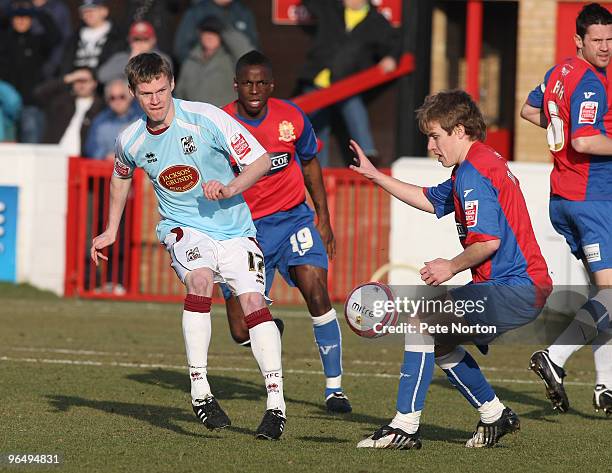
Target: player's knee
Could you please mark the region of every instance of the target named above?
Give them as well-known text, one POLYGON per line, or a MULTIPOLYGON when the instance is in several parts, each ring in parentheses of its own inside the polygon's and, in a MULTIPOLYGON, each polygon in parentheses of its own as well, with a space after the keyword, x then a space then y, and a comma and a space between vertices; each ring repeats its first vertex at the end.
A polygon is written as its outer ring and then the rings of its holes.
POLYGON ((212 272, 205 268, 190 271, 185 279, 186 286, 189 293, 199 295, 208 295, 212 294, 212 289, 213 283, 212 276, 212 272))
POLYGON ((331 302, 328 294, 327 285, 327 273, 319 268, 312 268, 311 266, 310 270, 302 271, 298 282, 306 303, 312 315, 315 316, 324 314, 331 310, 331 302))
POLYGON ((595 296, 588 301, 583 307, 589 314, 592 318, 598 333, 609 330, 611 323, 611 319, 610 315, 612 312, 612 289, 601 289, 595 296))
POLYGON ((434 348, 435 349, 434 354, 435 352, 436 361, 437 363, 439 358, 441 359, 450 355, 452 355, 453 360, 459 356, 459 362, 465 353, 465 349, 460 345, 448 344, 442 345, 437 343, 434 348))
POLYGON ((598 288, 602 290, 607 289, 612 289, 612 268, 609 268, 597 271, 593 274, 594 281, 598 288))
POLYGON ((247 315, 264 308, 268 308, 264 298, 262 294, 255 292, 251 292, 249 293, 245 293, 238 296, 241 308, 244 314, 247 315))

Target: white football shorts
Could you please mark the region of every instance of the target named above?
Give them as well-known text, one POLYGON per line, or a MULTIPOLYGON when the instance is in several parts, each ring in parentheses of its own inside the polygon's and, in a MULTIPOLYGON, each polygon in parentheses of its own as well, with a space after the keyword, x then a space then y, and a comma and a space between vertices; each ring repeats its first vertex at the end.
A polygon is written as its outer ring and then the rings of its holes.
POLYGON ((189 271, 201 268, 210 268, 213 272, 215 282, 226 283, 235 295, 253 292, 264 294, 265 290, 265 270, 263 253, 254 238, 242 237, 225 240, 216 240, 203 233, 189 227, 177 227, 166 236, 164 243, 171 256, 171 265, 181 281, 185 284, 185 278, 189 271))

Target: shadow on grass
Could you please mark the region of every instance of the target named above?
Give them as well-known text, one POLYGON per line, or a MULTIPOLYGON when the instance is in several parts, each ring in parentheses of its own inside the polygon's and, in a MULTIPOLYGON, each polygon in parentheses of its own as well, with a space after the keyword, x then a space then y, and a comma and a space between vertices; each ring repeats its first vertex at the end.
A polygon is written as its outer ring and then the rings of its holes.
POLYGON ((109 401, 92 400, 74 396, 68 396, 52 395, 54 396, 46 396, 50 404, 57 412, 66 412, 73 408, 90 408, 110 414, 118 415, 146 422, 154 426, 174 432, 178 434, 199 438, 203 437, 216 438, 205 434, 197 434, 184 429, 176 422, 197 422, 193 414, 184 409, 146 404, 109 401))
MULTIPOLYGON (((315 420, 327 421, 335 419, 339 422, 362 425, 356 429, 363 436, 368 435, 391 420, 387 417, 378 417, 354 410, 351 414, 332 414, 328 413, 323 402, 319 403, 285 396, 288 405, 295 404, 312 408, 306 415, 293 417, 297 422, 300 417, 315 420)), ((209 375, 208 379, 215 395, 220 401, 227 400, 248 400, 263 403, 267 397, 262 383, 255 382, 227 376, 209 375)), ((190 391, 190 383, 186 372, 162 369, 152 369, 147 371, 129 375, 125 378, 144 384, 156 386, 185 393, 190 391)), ((544 415, 552 415, 548 402, 534 397, 502 388, 496 387, 497 395, 504 401, 519 403, 539 407, 535 410, 521 416, 554 422, 554 420, 544 419, 544 415)), ((471 427, 461 430, 425 424, 422 427, 423 437, 429 440, 446 442, 456 444, 463 444, 471 434, 471 427)), ((304 436, 299 439, 316 443, 346 443, 354 440, 330 437, 304 436)), ((432 382, 448 389, 455 390, 446 379, 436 379, 432 382)), ((251 430, 233 426, 229 430, 250 435, 255 433, 251 430)), ((190 412, 188 416, 183 412, 182 420, 193 420, 190 412)), ((475 411, 475 423, 478 418, 475 411)), ((466 402, 466 409, 471 408, 466 402)), ((457 397, 462 395, 456 392, 457 397)))
MULTIPOLYGON (((526 393, 496 385, 494 388, 495 393, 500 400, 511 408, 516 409, 516 405, 531 407, 532 409, 522 413, 520 417, 546 422, 555 423, 558 421, 554 418, 558 415, 552 408, 551 403, 546 399, 542 388, 542 397, 535 397, 526 393)), ((456 396, 462 396, 460 392, 445 379, 434 379, 431 383, 440 387, 454 391, 456 396)), ((466 400, 466 407, 468 405, 466 400)))
MULTIPOLYGON (((262 403, 267 399, 267 395, 263 382, 255 382, 227 376, 209 375, 207 377, 214 395, 219 400, 241 400, 258 401, 262 403)), ((141 383, 161 387, 165 389, 174 390, 184 393, 190 391, 190 382, 187 373, 163 369, 153 369, 141 373, 126 375, 127 379, 141 383)), ((327 413, 323 403, 318 404, 313 402, 292 398, 285 395, 286 402, 315 408, 319 413, 327 413)))
MULTIPOLYGON (((228 376, 209 375, 207 377, 210 385, 215 397, 220 400, 224 399, 229 400, 239 399, 248 400, 262 400, 267 398, 263 384, 228 376)), ((139 373, 126 375, 126 379, 149 385, 161 387, 165 389, 174 390, 185 393, 190 391, 190 383, 187 371, 182 372, 164 369, 153 369, 139 373)))

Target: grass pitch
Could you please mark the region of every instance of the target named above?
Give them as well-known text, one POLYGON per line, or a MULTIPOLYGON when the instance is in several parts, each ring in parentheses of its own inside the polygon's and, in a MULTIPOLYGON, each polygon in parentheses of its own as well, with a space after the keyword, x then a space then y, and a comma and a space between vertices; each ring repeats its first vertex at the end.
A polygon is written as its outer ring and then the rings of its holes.
MULTIPOLYGON (((287 308, 273 307, 273 313, 286 321, 283 349, 288 422, 281 442, 257 441, 252 437, 265 409, 265 388, 249 350, 235 345, 230 338, 222 306, 213 307, 213 338, 210 351, 209 376, 213 391, 232 420, 231 428, 210 433, 197 421, 191 410, 179 305, 64 300, 23 287, 0 285, 0 453, 59 453, 64 462, 56 467, 35 469, 74 472, 151 472, 298 471, 369 472, 392 471, 570 471, 574 470, 609 471, 612 464, 609 442, 612 420, 594 413, 591 402, 594 373, 591 351, 584 348, 569 361, 567 390, 573 407, 567 415, 554 413, 537 378, 526 369, 533 346, 494 346, 486 358, 472 350, 501 400, 516 411, 522 420, 522 432, 505 438, 497 448, 473 450, 462 447, 478 420, 477 414, 437 369, 422 419, 423 450, 417 451, 385 451, 357 450, 354 445, 393 416, 402 354, 401 344, 384 340, 364 341, 352 333, 341 319, 344 341, 344 385, 355 411, 345 416, 327 414, 323 407, 323 378, 310 322, 304 307, 287 308)), ((11 469, 22 471, 31 469, 22 465, 11 469)))

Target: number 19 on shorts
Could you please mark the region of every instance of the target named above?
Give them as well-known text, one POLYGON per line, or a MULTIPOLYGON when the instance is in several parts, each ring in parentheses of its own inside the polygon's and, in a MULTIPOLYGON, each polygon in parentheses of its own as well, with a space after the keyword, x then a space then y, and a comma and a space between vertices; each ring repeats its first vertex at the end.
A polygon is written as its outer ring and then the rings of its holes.
POLYGON ((313 247, 313 240, 311 232, 308 227, 304 227, 290 237, 290 242, 292 246, 292 251, 302 256, 309 250, 313 247))

